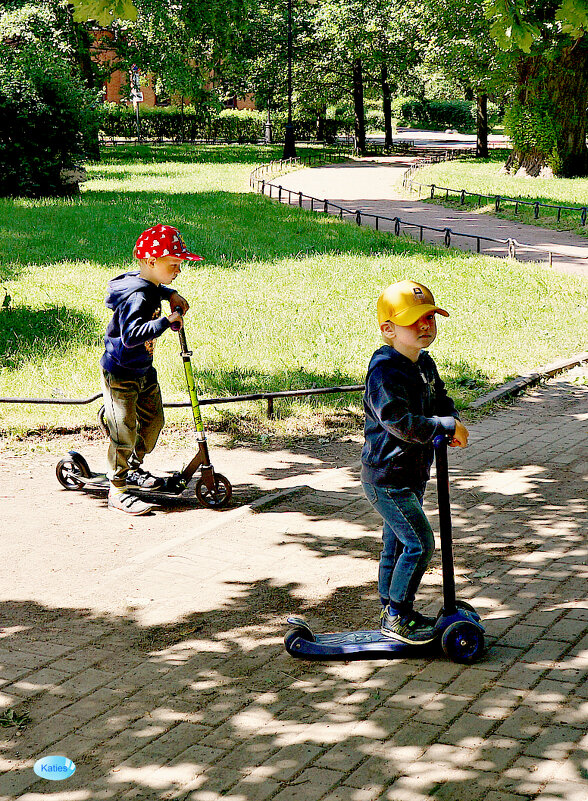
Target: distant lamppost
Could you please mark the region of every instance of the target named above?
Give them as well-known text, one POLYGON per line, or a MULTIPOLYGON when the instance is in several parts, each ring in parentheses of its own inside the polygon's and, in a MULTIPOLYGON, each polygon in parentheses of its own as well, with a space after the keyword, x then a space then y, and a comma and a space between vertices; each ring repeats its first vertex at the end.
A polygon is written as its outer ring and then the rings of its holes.
POLYGON ((287 84, 288 106, 288 118, 285 127, 283 159, 295 158, 296 156, 294 129, 292 118, 292 46, 293 42, 292 31, 292 0, 288 0, 287 5, 287 28, 288 34, 287 57, 287 84))

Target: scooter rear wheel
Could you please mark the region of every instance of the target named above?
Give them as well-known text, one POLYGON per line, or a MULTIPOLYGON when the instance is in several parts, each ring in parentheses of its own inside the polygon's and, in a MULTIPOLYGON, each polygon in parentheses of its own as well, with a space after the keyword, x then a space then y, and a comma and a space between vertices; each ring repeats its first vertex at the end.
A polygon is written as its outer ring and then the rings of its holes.
POLYGON ((472 663, 480 657, 484 648, 484 638, 483 631, 473 623, 466 621, 456 621, 449 626, 443 633, 441 639, 441 644, 444 652, 453 662, 468 664, 472 663))
POLYGON ((74 451, 70 451, 68 455, 60 460, 56 467, 56 476, 60 484, 66 489, 71 490, 75 490, 80 489, 84 483, 76 479, 76 475, 87 478, 91 477, 91 472, 88 464, 82 455, 74 451))
POLYGON ((284 644, 287 651, 290 655, 297 656, 296 642, 300 640, 305 640, 310 642, 314 642, 315 638, 312 632, 308 627, 296 626, 287 632, 284 638, 284 644))
POLYGON ((196 496, 200 503, 209 508, 218 508, 226 505, 229 501, 232 495, 232 486, 227 478, 221 474, 215 472, 214 477, 214 488, 210 488, 206 483, 204 478, 200 478, 196 484, 195 489, 196 496))

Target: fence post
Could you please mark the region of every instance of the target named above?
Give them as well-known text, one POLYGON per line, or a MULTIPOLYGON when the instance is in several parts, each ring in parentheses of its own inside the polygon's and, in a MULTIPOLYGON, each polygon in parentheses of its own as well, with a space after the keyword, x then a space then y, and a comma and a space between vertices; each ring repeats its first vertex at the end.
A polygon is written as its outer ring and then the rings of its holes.
POLYGON ((274 417, 274 402, 273 404, 274 398, 272 397, 268 397, 267 400, 267 417, 271 419, 274 417))
POLYGON ((434 197, 435 188, 435 184, 432 184, 430 190, 430 196, 432 200, 434 197))
POLYGON ((324 213, 328 213, 328 201, 326 198, 324 201, 324 213))
POLYGON ((508 242, 508 254, 509 258, 517 259, 516 258, 516 251, 515 240, 509 237, 508 242))
POLYGON ((515 203, 515 209, 514 211, 515 215, 518 214, 518 208, 519 204, 517 200, 515 203))
POLYGON ((539 205, 541 205, 537 202, 535 202, 534 207, 534 219, 538 219, 539 213, 539 205))
POLYGON ((283 186, 279 185, 278 190, 278 201, 281 202, 282 200, 282 187, 283 186))
POLYGON ((444 244, 448 247, 450 246, 451 242, 451 234, 452 232, 450 228, 446 228, 445 230, 444 239, 444 244))
POLYGON ((397 237, 400 233, 400 220, 398 217, 394 217, 394 232, 397 237))
POLYGON ((301 190, 298 194, 299 194, 299 204, 298 202, 299 207, 302 207, 303 205, 303 194, 301 190))
POLYGON ((461 191, 460 199, 460 203, 462 206, 465 202, 465 191, 463 188, 461 191))
POLYGON ((263 179, 261 182, 261 194, 265 194, 265 182, 263 179))
POLYGON ((420 240, 418 241, 422 242, 423 240, 423 230, 424 230, 422 225, 420 225, 420 240))
POLYGON ((500 210, 500 206, 501 198, 499 195, 496 195, 495 198, 495 211, 497 214, 500 210))
POLYGON ((378 231, 379 229, 379 218, 376 214, 375 221, 375 230, 378 231))
POLYGON ((339 219, 342 220, 343 218, 343 208, 341 207, 339 211, 339 219))
POLYGON ((361 218, 361 214, 360 210, 356 210, 355 217, 356 215, 356 222, 358 226, 361 226, 362 222, 361 218))
POLYGON ((477 237, 477 248, 476 252, 479 253, 480 253, 480 237, 477 237))
POLYGON ((587 213, 587 209, 585 206, 583 209, 582 207, 581 218, 581 222, 582 226, 585 226, 586 224, 587 213))

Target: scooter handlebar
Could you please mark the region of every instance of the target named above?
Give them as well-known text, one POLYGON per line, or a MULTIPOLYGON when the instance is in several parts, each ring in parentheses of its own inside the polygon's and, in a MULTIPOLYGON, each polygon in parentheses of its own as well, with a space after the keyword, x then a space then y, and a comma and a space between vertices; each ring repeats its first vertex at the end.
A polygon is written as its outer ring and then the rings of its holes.
MULTIPOLYGON (((175 321, 170 323, 170 326, 171 330, 178 332, 182 327, 180 322, 179 321, 175 321)), ((183 316, 182 308, 180 306, 176 306, 173 310, 173 311, 178 313, 183 316)))
POLYGON ((452 438, 449 434, 442 434, 436 436, 433 441, 434 448, 439 448, 444 444, 448 444, 452 438))

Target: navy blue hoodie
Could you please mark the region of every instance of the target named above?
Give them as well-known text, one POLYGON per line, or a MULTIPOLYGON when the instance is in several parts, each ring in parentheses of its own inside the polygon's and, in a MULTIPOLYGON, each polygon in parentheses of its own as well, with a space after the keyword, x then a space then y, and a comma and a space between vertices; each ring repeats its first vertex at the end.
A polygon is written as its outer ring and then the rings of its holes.
POLYGON ((422 492, 429 477, 434 454, 433 440, 437 435, 445 433, 452 435, 455 431, 455 420, 458 416, 453 402, 448 395, 432 358, 425 350, 421 352, 416 364, 390 346, 384 345, 372 355, 366 378, 364 398, 365 424, 365 440, 361 457, 362 462, 361 479, 367 483, 398 488, 406 487, 422 492))
POLYGON ((168 299, 174 290, 164 285, 157 285, 140 277, 139 271, 125 273, 109 281, 107 291, 106 306, 114 311, 105 335, 105 351, 100 361, 101 366, 107 371, 121 378, 130 378, 143 376, 152 368, 154 339, 160 336, 170 325, 167 317, 161 317, 161 299, 168 299))

